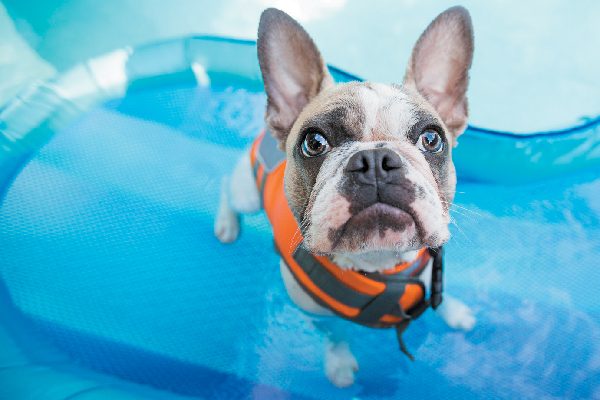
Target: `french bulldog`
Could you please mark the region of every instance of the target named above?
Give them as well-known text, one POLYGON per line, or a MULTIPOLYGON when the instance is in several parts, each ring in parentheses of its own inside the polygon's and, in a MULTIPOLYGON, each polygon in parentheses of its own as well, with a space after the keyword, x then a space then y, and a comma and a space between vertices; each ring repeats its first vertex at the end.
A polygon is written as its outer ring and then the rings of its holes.
MULTIPOLYGON (((303 28, 286 13, 272 8, 264 11, 260 19, 257 45, 259 61, 267 97, 266 122, 267 139, 278 147, 284 160, 278 189, 284 196, 292 218, 270 218, 276 234, 279 228, 297 230, 290 242, 301 236, 299 247, 313 259, 335 265, 337 277, 355 273, 351 278, 374 277, 372 283, 397 266, 409 263, 424 254, 422 249, 438 249, 449 240, 449 210, 455 194, 456 176, 451 150, 467 126, 468 107, 466 95, 473 52, 473 36, 470 15, 463 7, 453 7, 443 12, 426 28, 414 47, 401 85, 361 82, 335 84, 314 42, 303 28), (277 227, 285 223, 293 227, 277 227)), ((265 202, 256 174, 256 156, 246 152, 237 163, 231 176, 223 181, 214 231, 220 242, 233 242, 240 232, 239 214, 259 211, 265 202)), ((281 274, 291 300, 310 315, 343 315, 326 294, 315 296, 315 290, 302 269, 292 269, 289 264, 294 262, 282 255, 281 274)), ((326 337, 325 372, 331 382, 340 387, 350 386, 354 381, 358 364, 346 341, 339 337, 326 337)), ((451 328, 471 330, 476 320, 470 308, 453 297, 447 296, 436 311, 451 328)), ((435 258, 429 257, 415 279, 422 283, 423 293, 431 292, 432 268, 435 258)), ((393 299, 399 318, 411 318, 398 307, 398 299, 393 299)), ((262 180, 269 171, 262 169, 262 180)))

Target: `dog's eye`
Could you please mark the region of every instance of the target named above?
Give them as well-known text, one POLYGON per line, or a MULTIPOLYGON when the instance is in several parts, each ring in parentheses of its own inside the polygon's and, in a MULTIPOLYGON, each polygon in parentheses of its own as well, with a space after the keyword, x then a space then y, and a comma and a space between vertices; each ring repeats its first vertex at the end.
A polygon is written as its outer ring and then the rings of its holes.
POLYGON ((421 151, 425 152, 434 153, 438 153, 442 151, 444 147, 444 143, 439 133, 432 129, 426 129, 420 136, 417 142, 417 146, 421 151))
POLYGON ((322 155, 326 153, 330 150, 330 145, 326 138, 322 134, 318 132, 309 132, 306 136, 301 146, 301 150, 303 155, 307 157, 314 157, 322 155))

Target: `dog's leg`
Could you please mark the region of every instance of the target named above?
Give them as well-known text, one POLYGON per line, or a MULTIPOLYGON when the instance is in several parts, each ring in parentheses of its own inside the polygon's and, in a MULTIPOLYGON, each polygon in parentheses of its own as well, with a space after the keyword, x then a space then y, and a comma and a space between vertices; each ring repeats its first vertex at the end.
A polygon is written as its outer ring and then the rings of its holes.
MULTIPOLYGON (((454 329, 460 329, 466 331, 470 331, 474 327, 476 320, 474 313, 471 308, 456 298, 445 293, 444 293, 442 302, 436 310, 437 315, 441 317, 448 326, 454 329)), ((430 287, 432 268, 432 261, 428 265, 420 275, 421 280, 424 282, 427 292, 430 292, 430 287)))
POLYGON ((327 378, 335 385, 341 388, 351 386, 354 382, 355 374, 358 370, 358 363, 351 351, 347 342, 345 341, 338 341, 328 336, 326 340, 325 357, 325 370, 327 378))
POLYGON ((237 239, 240 230, 239 217, 238 213, 249 213, 258 211, 260 208, 260 201, 259 194, 254 181, 249 155, 246 152, 238 161, 232 174, 230 180, 227 176, 222 181, 219 205, 219 209, 215 220, 214 229, 215 236, 223 243, 230 243, 237 239))
POLYGON ((312 325, 325 336, 326 343, 325 347, 324 364, 325 373, 329 380, 335 385, 339 387, 347 387, 353 384, 354 380, 354 375, 358 368, 358 364, 347 343, 343 338, 343 329, 337 325, 342 322, 334 316, 333 312, 321 306, 314 301, 297 282, 282 259, 280 261, 280 270, 285 287, 290 298, 294 304, 307 313, 307 317, 310 318, 312 325))
POLYGON ((445 294, 442 303, 435 312, 446 322, 449 327, 456 329, 460 329, 466 331, 472 330, 476 322, 476 318, 471 308, 459 300, 449 295, 445 294))

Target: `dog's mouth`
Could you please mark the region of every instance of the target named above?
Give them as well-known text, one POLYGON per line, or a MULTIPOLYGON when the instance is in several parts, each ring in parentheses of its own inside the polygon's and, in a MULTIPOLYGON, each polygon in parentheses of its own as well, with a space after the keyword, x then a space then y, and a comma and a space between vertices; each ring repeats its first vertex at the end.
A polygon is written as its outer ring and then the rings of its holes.
POLYGON ((386 203, 376 202, 362 209, 354 214, 339 228, 331 231, 329 237, 332 244, 332 250, 359 250, 396 248, 400 245, 405 244, 414 237, 415 229, 415 220, 409 212, 386 203))
POLYGON ((397 207, 389 205, 388 203, 377 202, 364 208, 352 216, 345 224, 354 223, 360 224, 375 219, 379 222, 385 222, 386 225, 397 225, 401 226, 406 224, 408 222, 413 220, 411 215, 407 212, 397 207))

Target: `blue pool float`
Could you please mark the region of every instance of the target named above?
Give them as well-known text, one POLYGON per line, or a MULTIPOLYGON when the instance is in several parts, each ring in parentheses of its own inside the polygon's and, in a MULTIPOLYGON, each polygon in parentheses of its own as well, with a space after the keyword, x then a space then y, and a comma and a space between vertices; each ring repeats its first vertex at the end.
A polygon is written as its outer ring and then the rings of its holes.
MULTIPOLYGON (((600 115, 583 119, 579 125, 551 132, 514 133, 469 126, 454 154, 459 178, 452 239, 447 246, 447 291, 473 306, 479 321, 472 333, 452 331, 429 312, 404 335, 418 360, 411 364, 397 354, 393 334, 351 325, 361 369, 354 386, 341 390, 330 385, 322 372, 322 345, 301 312, 290 305, 279 277, 268 224, 262 213, 244 217, 242 238, 231 246, 220 245, 211 233, 220 179, 263 126, 264 98, 254 42, 215 37, 191 37, 113 52, 78 65, 58 77, 30 88, 0 110, 0 399, 106 399, 259 398, 376 399, 389 398, 591 398, 600 395, 600 306, 596 289, 600 284, 600 115)), ((330 66, 338 83, 360 79, 330 66)))

